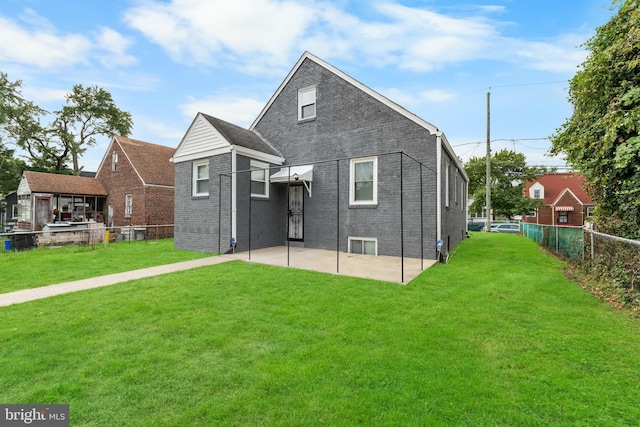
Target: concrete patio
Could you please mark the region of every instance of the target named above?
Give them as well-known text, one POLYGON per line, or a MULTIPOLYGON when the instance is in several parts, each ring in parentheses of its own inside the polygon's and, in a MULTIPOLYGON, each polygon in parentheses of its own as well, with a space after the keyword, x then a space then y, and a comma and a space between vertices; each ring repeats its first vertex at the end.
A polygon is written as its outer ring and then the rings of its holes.
POLYGON ((436 260, 423 260, 404 257, 404 279, 403 275, 403 259, 400 257, 363 255, 325 250, 296 247, 279 246, 224 255, 224 257, 262 264, 285 267, 290 267, 327 273, 407 284, 423 271, 421 267, 427 268, 436 263, 436 260))

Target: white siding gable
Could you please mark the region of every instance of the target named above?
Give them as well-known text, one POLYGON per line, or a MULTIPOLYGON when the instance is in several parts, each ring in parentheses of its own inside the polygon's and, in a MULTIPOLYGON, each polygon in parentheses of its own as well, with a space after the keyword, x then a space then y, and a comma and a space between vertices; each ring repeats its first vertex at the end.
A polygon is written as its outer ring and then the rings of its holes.
POLYGON ((203 116, 199 114, 196 118, 183 138, 180 144, 173 155, 173 162, 176 163, 200 159, 231 151, 231 145, 203 116))
POLYGON ((539 182, 535 182, 529 189, 529 198, 534 199, 544 199, 545 197, 544 190, 544 186, 539 182), (538 197, 535 196, 537 195, 538 197))
POLYGON ((23 176, 20 181, 19 186, 17 190, 17 195, 27 195, 31 194, 31 191, 28 184, 27 179, 23 176))

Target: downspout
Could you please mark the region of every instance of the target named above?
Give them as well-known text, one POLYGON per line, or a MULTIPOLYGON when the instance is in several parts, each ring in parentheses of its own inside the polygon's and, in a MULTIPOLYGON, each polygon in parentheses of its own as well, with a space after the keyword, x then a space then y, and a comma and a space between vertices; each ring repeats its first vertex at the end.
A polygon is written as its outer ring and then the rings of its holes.
POLYGON ((231 233, 233 241, 237 242, 237 179, 237 153, 234 147, 231 150, 231 209, 232 213, 231 224, 231 233))
POLYGON ((437 231, 436 241, 439 241, 442 237, 442 186, 441 167, 442 161, 442 139, 441 141, 442 132, 438 131, 436 134, 436 193, 436 233, 437 231))

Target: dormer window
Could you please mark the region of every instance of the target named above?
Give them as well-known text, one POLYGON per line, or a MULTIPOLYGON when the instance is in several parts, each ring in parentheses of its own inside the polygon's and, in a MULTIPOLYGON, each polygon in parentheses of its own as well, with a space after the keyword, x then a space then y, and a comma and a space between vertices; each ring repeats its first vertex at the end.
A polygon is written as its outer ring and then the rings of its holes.
POLYGON ((298 92, 298 121, 305 120, 315 118, 316 114, 316 89, 315 85, 300 89, 298 92))
POLYGON ((544 190, 544 186, 538 182, 535 182, 529 189, 529 198, 534 199, 544 199, 545 197, 544 190))

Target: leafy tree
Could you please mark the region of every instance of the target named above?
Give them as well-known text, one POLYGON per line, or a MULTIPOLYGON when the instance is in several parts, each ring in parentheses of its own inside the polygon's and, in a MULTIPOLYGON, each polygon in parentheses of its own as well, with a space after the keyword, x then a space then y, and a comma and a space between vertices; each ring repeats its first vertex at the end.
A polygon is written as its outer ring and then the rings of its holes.
MULTIPOLYGON (((546 168, 526 166, 526 160, 524 154, 504 149, 493 154, 491 158, 491 197, 494 217, 504 216, 510 218, 516 215, 525 215, 539 206, 540 201, 525 198, 523 192, 524 184, 528 179, 532 179, 537 175, 548 172, 546 168)), ((486 204, 486 157, 473 157, 465 165, 465 170, 469 177, 469 194, 474 200, 469 208, 471 212, 481 213, 486 204)))
POLYGON ((97 86, 85 88, 81 85, 74 85, 72 92, 66 95, 66 105, 53 113, 55 119, 48 126, 41 123, 50 113, 23 98, 20 92, 21 81, 11 82, 5 74, 0 72, 0 127, 7 139, 28 153, 32 169, 49 172, 78 174, 82 169, 79 165, 79 158, 86 152, 87 148, 96 144, 96 136, 100 135, 111 136, 115 134, 129 136, 133 124, 131 114, 117 108, 110 93, 97 86), (71 160, 73 169, 69 170, 66 163, 71 160))
POLYGON ((631 238, 640 238, 640 6, 638 0, 615 1, 619 7, 617 13, 610 21, 596 30, 596 34, 585 44, 590 54, 570 82, 569 99, 573 106, 573 115, 554 133, 552 153, 565 153, 567 159, 585 178, 592 191, 592 196, 597 205, 596 222, 601 230, 631 238))
POLYGON ((8 149, 0 144, 0 198, 16 190, 18 186, 22 173, 26 169, 26 165, 24 161, 15 157, 14 150, 8 149))
POLYGON ((81 85, 74 85, 72 92, 66 96, 67 105, 55 113, 57 117, 53 123, 52 130, 59 141, 63 142, 63 146, 68 149, 72 160, 74 173, 78 174, 80 170, 78 159, 89 147, 96 145, 96 135, 114 135, 129 136, 133 124, 131 114, 117 108, 110 93, 103 89, 95 86, 85 88, 81 85))

